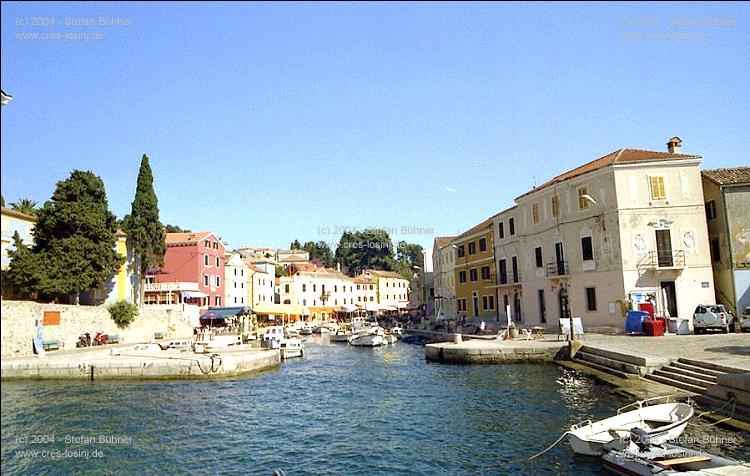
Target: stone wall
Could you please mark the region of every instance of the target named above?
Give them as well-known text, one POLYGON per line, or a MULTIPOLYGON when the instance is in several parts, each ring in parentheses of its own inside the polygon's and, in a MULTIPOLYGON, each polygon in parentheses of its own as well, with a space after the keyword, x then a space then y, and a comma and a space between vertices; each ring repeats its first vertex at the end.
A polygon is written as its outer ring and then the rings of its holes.
POLYGON ((127 328, 119 328, 111 318, 106 306, 84 306, 45 304, 27 301, 15 301, 3 300, 1 304, 0 331, 1 335, 0 354, 3 358, 15 356, 33 355, 33 339, 36 335, 36 320, 42 320, 45 311, 61 311, 60 325, 43 326, 42 336, 45 341, 54 340, 60 342, 63 350, 75 349, 78 338, 82 333, 89 332, 92 337, 98 332, 119 336, 121 343, 151 342, 156 332, 163 332, 167 338, 192 336, 193 332, 191 325, 179 310, 156 310, 145 308, 140 310, 139 314, 127 328))

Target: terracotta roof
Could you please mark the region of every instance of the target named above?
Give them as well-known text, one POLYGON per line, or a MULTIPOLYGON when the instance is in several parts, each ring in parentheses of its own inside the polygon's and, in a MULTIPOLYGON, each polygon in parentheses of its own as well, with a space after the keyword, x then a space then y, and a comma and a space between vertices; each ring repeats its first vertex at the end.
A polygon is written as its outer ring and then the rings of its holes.
POLYGON ((708 179, 719 185, 744 184, 750 183, 750 167, 736 167, 732 168, 727 168, 708 170, 702 171, 702 174, 708 179))
POLYGON ((123 230, 118 228, 115 234, 116 237, 126 237, 127 235, 123 230))
POLYGON ((363 273, 368 273, 374 276, 382 277, 387 278, 394 278, 406 280, 406 278, 398 273, 391 271, 378 270, 366 269, 363 273))
POLYGON ((202 240, 212 233, 210 232, 191 232, 189 233, 167 233, 165 239, 167 245, 174 244, 196 243, 202 240))
POLYGON ((466 231, 462 233, 456 237, 452 240, 454 243, 463 237, 470 235, 486 228, 490 228, 491 229, 494 218, 504 212, 500 212, 478 224, 466 231))
POLYGON ((299 262, 288 265, 297 271, 301 271, 312 272, 316 271, 320 268, 315 264, 310 262, 299 262))
POLYGON ((2 207, 2 214, 30 221, 36 221, 36 217, 20 212, 10 208, 2 207))
POLYGON ((258 273, 264 274, 268 274, 266 271, 253 265, 249 265, 249 267, 253 272, 258 273))
POLYGON ((559 175, 539 186, 517 197, 517 199, 538 191, 552 185, 614 164, 621 163, 646 162, 700 158, 702 157, 697 155, 692 155, 634 149, 619 149, 595 160, 559 175))
POLYGON ((452 242, 455 237, 436 237, 434 240, 434 246, 437 248, 442 248, 448 245, 452 242))

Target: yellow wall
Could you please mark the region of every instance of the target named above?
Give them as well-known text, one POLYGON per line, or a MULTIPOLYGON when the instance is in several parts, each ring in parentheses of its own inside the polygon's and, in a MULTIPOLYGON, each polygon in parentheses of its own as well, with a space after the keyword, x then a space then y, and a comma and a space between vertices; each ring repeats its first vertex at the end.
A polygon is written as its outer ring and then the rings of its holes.
POLYGON ((456 308, 459 315, 471 317, 475 316, 472 298, 473 292, 477 293, 478 317, 496 318, 498 306, 496 288, 492 287, 496 285, 496 267, 494 261, 494 247, 492 230, 491 225, 484 229, 466 236, 457 238, 454 243, 457 247, 464 246, 465 253, 463 257, 459 257, 457 249, 454 273, 456 294, 456 308), (493 309, 483 309, 483 296, 493 296, 493 309), (489 266, 489 279, 483 279, 481 269, 485 266, 489 266), (458 301, 466 298, 466 311, 459 311, 458 301), (479 242, 483 237, 486 241, 486 251, 480 251, 479 242), (476 269, 478 279, 472 283, 470 269, 476 269), (469 254, 469 245, 473 242, 477 251, 473 254, 469 254), (461 283, 460 276, 461 271, 466 271, 466 282, 461 283))
MULTIPOLYGON (((127 273, 127 259, 121 266, 118 274, 117 289, 117 300, 123 300, 128 298, 126 290, 128 288, 126 287, 128 278, 127 273)), ((125 237, 120 239, 118 239, 117 246, 117 253, 126 258, 127 258, 127 250, 125 237)))

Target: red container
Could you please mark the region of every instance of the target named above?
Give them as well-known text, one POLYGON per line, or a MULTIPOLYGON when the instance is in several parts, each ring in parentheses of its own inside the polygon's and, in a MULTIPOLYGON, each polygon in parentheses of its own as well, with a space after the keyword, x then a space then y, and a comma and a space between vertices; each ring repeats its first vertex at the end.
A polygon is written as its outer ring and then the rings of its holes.
POLYGON ((664 321, 660 319, 658 320, 645 320, 643 323, 643 329, 645 334, 649 336, 664 336, 664 321))
POLYGON ((638 308, 638 310, 646 312, 648 312, 652 319, 655 317, 654 308, 654 304, 649 302, 645 302, 647 303, 639 303, 638 308))

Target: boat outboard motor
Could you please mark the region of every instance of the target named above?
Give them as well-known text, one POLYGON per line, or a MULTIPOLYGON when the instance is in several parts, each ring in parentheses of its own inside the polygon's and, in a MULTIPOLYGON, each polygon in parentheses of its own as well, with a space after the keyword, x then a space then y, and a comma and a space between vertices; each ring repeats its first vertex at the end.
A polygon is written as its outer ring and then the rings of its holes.
POLYGON ((645 451, 650 445, 650 439, 649 435, 647 431, 638 427, 634 427, 636 428, 631 429, 630 436, 630 440, 635 444, 636 444, 641 451, 645 451))

